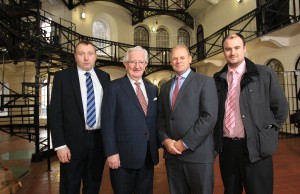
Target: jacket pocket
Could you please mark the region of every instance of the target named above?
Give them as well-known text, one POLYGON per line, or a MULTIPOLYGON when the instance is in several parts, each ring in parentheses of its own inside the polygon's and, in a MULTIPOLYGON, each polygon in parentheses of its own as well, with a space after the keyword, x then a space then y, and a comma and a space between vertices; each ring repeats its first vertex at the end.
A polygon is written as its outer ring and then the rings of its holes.
POLYGON ((275 126, 271 125, 270 125, 262 130, 258 131, 259 142, 260 148, 259 146, 259 151, 260 157, 269 157, 273 155, 277 148, 278 143, 278 139, 279 131, 275 126))

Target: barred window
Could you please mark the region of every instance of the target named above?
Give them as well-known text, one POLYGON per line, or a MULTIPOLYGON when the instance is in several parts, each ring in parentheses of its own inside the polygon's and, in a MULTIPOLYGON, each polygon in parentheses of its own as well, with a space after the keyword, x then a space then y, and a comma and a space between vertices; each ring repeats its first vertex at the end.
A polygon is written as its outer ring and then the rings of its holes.
POLYGON ((156 47, 164 48, 168 48, 169 46, 169 34, 166 29, 162 28, 160 28, 157 30, 156 43, 156 47))
POLYGON ((190 46, 190 36, 188 32, 189 31, 187 31, 184 29, 179 29, 178 32, 178 44, 180 45, 184 45, 188 47, 190 46))
POLYGON ((148 31, 145 27, 139 26, 140 27, 136 27, 134 31, 134 45, 136 45, 144 47, 149 47, 149 33, 148 31))
MULTIPOLYGON (((93 37, 100 39, 106 40, 110 40, 110 31, 107 25, 102 21, 94 21, 93 24, 93 37)), ((110 53, 110 49, 109 51, 110 45, 104 41, 94 41, 94 45, 96 46, 97 54, 104 55, 109 55, 110 53)))

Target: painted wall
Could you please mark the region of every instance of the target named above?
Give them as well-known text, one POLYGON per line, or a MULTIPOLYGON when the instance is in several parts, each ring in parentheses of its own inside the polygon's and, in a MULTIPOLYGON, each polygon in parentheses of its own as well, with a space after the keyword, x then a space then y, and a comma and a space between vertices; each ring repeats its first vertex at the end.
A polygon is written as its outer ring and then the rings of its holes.
MULTIPOLYGON (((133 40, 134 28, 142 24, 131 26, 131 13, 127 10, 115 4, 107 2, 95 2, 87 3, 84 8, 80 6, 71 11, 67 10, 61 2, 56 0, 50 0, 58 2, 54 5, 53 5, 46 1, 45 6, 50 13, 55 14, 66 19, 71 18, 71 21, 75 23, 77 31, 83 35, 92 36, 92 22, 95 20, 102 19, 106 21, 111 31, 111 40, 124 43, 133 44, 133 40), (86 19, 80 19, 80 12, 84 9, 86 13, 86 19)), ((195 18, 196 23, 195 27, 202 23, 204 30, 204 36, 207 37, 235 20, 256 8, 256 1, 252 0, 244 0, 240 3, 238 3, 234 0, 221 0, 218 4, 211 6, 205 11, 201 13, 195 18)), ((299 56, 300 39, 298 31, 294 37, 288 37, 291 44, 280 47, 270 41, 262 41, 258 39, 247 44, 248 53, 248 57, 256 63, 265 64, 271 59, 278 59, 284 66, 285 71, 289 71, 294 70, 295 64, 299 56)), ((177 41, 177 32, 179 28, 184 26, 183 22, 168 16, 154 16, 144 20, 142 25, 149 29, 150 29, 154 26, 157 28, 161 26, 165 27, 169 33, 170 37, 170 47, 176 45, 177 41)), ((212 75, 217 71, 219 71, 226 62, 222 54, 219 55, 193 65, 197 68, 197 71, 208 75, 212 75)), ((124 72, 111 68, 106 70, 112 74, 112 78, 116 78, 124 75, 124 72)), ((150 46, 156 46, 156 32, 150 32, 150 46)), ((191 45, 195 44, 196 29, 193 30, 188 28, 192 39, 191 45)))
POLYGON ((195 20, 196 22, 196 26, 197 26, 202 23, 204 31, 204 36, 207 37, 212 34, 244 15, 249 12, 255 9, 256 7, 256 0, 243 0, 240 4, 239 2, 238 4, 236 0, 223 0, 217 4, 208 8, 205 12, 201 13, 195 20))

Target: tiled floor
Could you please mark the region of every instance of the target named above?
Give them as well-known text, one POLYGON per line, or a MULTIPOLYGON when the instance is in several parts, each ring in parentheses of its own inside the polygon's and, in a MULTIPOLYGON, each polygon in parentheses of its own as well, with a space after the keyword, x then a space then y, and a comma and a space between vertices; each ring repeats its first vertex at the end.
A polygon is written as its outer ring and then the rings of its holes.
MULTIPOLYGON (((21 176, 20 180, 24 186, 16 194, 58 194, 59 176, 59 164, 56 159, 56 157, 51 157, 51 171, 47 171, 47 160, 35 163, 31 163, 31 155, 34 149, 34 143, 17 137, 12 137, 0 131, 0 165, 10 167, 17 176, 21 176)), ((300 186, 299 182, 300 178, 300 137, 295 138, 281 139, 279 144, 279 148, 276 155, 274 156, 275 188, 274 194, 300 194, 300 186)), ((168 194, 168 192, 164 162, 161 156, 159 165, 155 169, 154 194, 168 194)), ((220 174, 218 166, 218 162, 216 159, 215 164, 215 185, 214 194, 221 194, 223 191, 223 187, 220 178, 220 174)), ((103 180, 100 193, 103 194, 112 194, 108 173, 108 169, 106 168, 103 176, 103 180)))

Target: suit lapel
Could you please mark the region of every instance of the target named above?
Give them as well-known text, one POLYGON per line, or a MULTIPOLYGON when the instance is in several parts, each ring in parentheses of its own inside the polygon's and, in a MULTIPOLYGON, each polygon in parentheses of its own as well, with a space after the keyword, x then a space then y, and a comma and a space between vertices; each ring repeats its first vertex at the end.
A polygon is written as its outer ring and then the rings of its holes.
POLYGON ((135 105, 141 112, 143 115, 144 113, 142 107, 143 106, 141 106, 134 89, 131 84, 129 79, 126 74, 122 79, 122 87, 125 92, 129 97, 135 105))
POLYGON ((155 99, 156 95, 153 91, 154 90, 151 90, 150 84, 144 80, 143 80, 145 87, 148 99, 147 114, 151 112, 154 106, 153 105, 154 97, 155 99))
POLYGON ((170 97, 171 88, 173 81, 174 83, 175 76, 172 80, 166 83, 166 89, 167 95, 165 95, 167 98, 167 102, 169 106, 169 110, 172 111, 170 97))
POLYGON ((99 69, 95 68, 94 69, 94 70, 99 80, 102 87, 103 88, 105 84, 104 84, 106 81, 103 76, 100 75, 100 73, 99 69))
POLYGON ((77 68, 72 68, 71 75, 70 79, 71 79, 73 87, 73 90, 75 95, 76 101, 80 110, 82 114, 81 114, 84 118, 84 114, 82 100, 81 96, 80 85, 79 78, 77 68))

